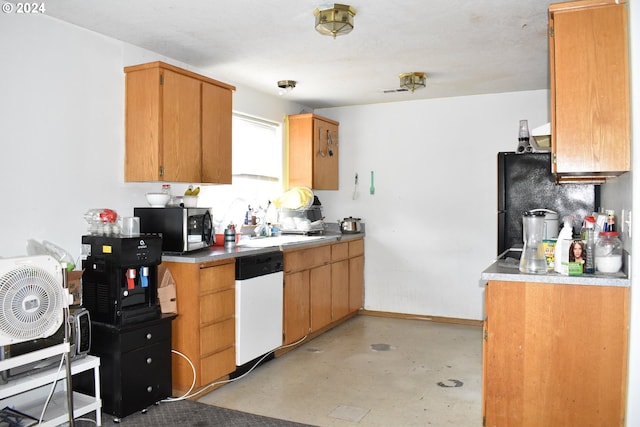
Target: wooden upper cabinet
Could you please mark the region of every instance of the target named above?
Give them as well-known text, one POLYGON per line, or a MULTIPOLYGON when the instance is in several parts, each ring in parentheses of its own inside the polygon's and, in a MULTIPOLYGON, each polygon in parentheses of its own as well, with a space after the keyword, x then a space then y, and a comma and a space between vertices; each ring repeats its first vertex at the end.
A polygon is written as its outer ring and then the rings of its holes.
POLYGON ((232 184, 232 91, 219 86, 207 83, 202 83, 202 176, 203 182, 232 184))
POLYGON ((304 186, 320 190, 337 190, 339 185, 338 177, 339 155, 339 122, 313 114, 301 114, 288 117, 289 144, 288 151, 289 162, 288 167, 289 187, 304 186))
POLYGON ((201 183, 231 183, 231 141, 232 95, 234 87, 161 62, 154 62, 125 68, 126 78, 126 124, 125 181, 157 181, 201 183))
POLYGON ((560 178, 615 176, 630 170, 630 117, 627 24, 627 5, 613 0, 586 0, 549 5, 549 30, 552 103, 551 103, 552 150, 554 155, 554 171, 560 178))

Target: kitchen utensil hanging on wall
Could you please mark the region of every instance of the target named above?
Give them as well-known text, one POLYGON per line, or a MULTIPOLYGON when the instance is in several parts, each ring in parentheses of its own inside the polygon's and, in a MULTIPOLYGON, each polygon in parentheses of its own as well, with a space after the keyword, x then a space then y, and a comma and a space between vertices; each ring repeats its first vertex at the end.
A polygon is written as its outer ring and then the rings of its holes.
POLYGON ((358 174, 356 171, 354 181, 354 188, 353 192, 352 199, 355 200, 359 197, 358 184, 358 174))
POLYGON ((371 171, 370 176, 370 194, 373 195, 375 194, 374 177, 374 171, 371 171))

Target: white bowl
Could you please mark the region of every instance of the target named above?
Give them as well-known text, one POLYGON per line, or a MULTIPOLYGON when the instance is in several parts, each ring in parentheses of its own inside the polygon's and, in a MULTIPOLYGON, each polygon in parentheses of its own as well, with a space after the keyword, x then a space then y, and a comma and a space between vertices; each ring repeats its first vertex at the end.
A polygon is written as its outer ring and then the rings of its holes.
POLYGON ((165 193, 147 193, 146 198, 151 207, 165 207, 170 199, 170 195, 165 193))

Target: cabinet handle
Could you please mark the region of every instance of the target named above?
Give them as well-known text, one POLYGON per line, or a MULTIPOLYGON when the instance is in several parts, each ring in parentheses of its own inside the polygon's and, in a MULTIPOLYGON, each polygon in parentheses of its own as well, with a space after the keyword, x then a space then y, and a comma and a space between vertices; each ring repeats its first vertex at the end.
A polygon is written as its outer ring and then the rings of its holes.
POLYGON ((153 387, 152 386, 148 386, 147 388, 147 392, 151 393, 153 391, 153 387))
POLYGON ((150 357, 146 359, 146 363, 149 364, 153 363, 152 362, 152 358, 150 357))
POLYGON ((152 338, 152 334, 151 333, 147 333, 146 338, 146 339, 150 340, 152 338))

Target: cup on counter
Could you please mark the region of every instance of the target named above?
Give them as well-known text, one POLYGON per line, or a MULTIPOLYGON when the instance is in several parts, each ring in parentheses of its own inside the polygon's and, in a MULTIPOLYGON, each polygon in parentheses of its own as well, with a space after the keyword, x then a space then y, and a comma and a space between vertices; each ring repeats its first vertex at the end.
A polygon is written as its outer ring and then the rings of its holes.
POLYGON ((140 217, 123 217, 122 220, 121 234, 126 237, 135 237, 139 236, 140 232, 140 217))

